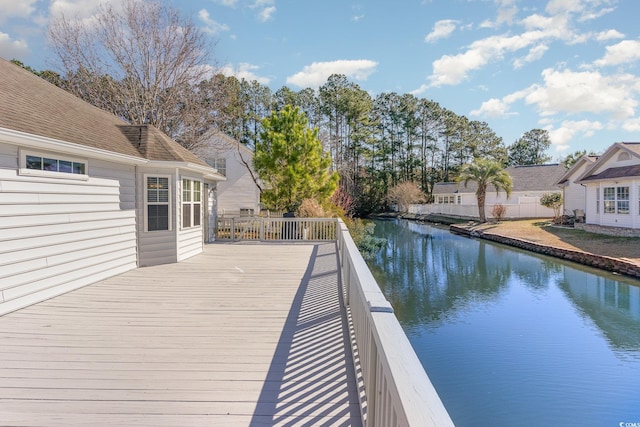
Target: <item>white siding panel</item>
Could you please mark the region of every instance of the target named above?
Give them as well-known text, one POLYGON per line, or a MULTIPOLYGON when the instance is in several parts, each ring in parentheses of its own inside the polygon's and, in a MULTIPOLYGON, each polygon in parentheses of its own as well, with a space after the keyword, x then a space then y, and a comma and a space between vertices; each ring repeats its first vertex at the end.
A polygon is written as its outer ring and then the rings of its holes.
POLYGON ((90 277, 86 277, 59 285, 53 288, 47 288, 37 292, 33 292, 25 296, 7 301, 2 300, 2 294, 0 291, 0 316, 5 314, 54 297, 64 293, 72 291, 79 288, 116 275, 120 274, 135 268, 125 264, 119 267, 112 267, 106 271, 93 273, 90 277))
POLYGON ((138 257, 140 266, 147 266, 177 262, 176 247, 176 236, 174 231, 162 232, 157 232, 140 233, 140 244, 138 257))
POLYGON ((18 147, 0 143, 0 315, 137 267, 135 200, 135 167, 103 161, 88 159, 88 180, 75 180, 53 177, 20 176, 17 172, 18 147))
POLYGON ((3 292, 5 299, 9 300, 48 288, 52 288, 73 281, 85 278, 89 278, 96 273, 102 273, 111 269, 121 267, 127 265, 131 268, 135 268, 135 264, 130 263, 131 256, 135 254, 135 248, 132 250, 106 253, 76 261, 51 267, 45 270, 42 269, 35 272, 29 272, 16 275, 15 278, 19 283, 11 287, 6 287, 6 279, 0 279, 0 288, 4 288, 3 292))
MULTIPOLYGON (((0 228, 0 241, 16 239, 23 239, 33 237, 48 236, 58 234, 64 234, 68 233, 70 229, 68 219, 61 223, 55 223, 43 225, 17 226, 4 228, 0 228)), ((87 221, 79 223, 74 223, 73 230, 76 232, 105 229, 110 228, 121 228, 117 233, 130 233, 132 225, 129 218, 118 218, 116 219, 103 219, 99 221, 87 221)), ((4 251, 0 245, 0 254, 4 251)))
POLYGON ((61 263, 71 261, 79 257, 84 258, 101 253, 114 250, 112 245, 117 245, 116 249, 120 250, 133 248, 131 240, 126 234, 120 234, 79 241, 62 243, 45 247, 41 246, 27 249, 4 253, 0 257, 0 266, 7 266, 8 271, 10 271, 14 274, 20 271, 16 267, 23 261, 27 264, 28 269, 23 271, 31 271, 36 270, 28 263, 40 260, 44 260, 46 266, 52 266, 61 263))
POLYGON ((203 252, 203 228, 199 227, 183 230, 179 233, 178 240, 178 261, 180 261, 203 252))

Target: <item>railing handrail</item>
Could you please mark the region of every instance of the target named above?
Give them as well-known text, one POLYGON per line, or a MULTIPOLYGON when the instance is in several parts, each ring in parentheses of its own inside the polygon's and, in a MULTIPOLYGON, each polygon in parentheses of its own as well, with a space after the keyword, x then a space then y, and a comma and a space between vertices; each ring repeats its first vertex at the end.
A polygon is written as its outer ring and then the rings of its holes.
POLYGON ((336 241, 337 223, 335 218, 284 218, 280 217, 272 218, 245 216, 247 217, 218 217, 216 231, 216 239, 236 241, 241 240, 266 241, 296 241, 300 240, 317 241, 336 241))
POLYGON ((451 419, 394 313, 391 305, 385 297, 352 239, 346 226, 343 221, 338 220, 338 244, 347 304, 351 311, 358 355, 360 360, 367 404, 366 414, 362 415, 367 426, 454 426, 451 419))
POLYGON ((452 421, 394 313, 391 305, 382 292, 355 244, 344 222, 340 219, 322 218, 273 218, 243 217, 239 218, 220 218, 218 222, 223 224, 230 240, 242 239, 263 241, 272 240, 294 241, 303 240, 336 241, 339 255, 345 305, 350 312, 356 344, 352 349, 361 369, 367 407, 362 418, 366 426, 382 427, 405 426, 454 426, 452 421), (240 233, 235 226, 242 228, 240 233))

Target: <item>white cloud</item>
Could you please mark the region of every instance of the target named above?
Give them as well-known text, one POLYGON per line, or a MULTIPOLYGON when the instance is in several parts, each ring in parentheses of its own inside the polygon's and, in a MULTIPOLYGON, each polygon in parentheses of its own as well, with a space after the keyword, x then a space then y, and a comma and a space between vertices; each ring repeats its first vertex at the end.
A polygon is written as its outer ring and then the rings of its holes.
POLYGON ((439 39, 445 38, 452 34, 455 30, 458 23, 458 21, 448 19, 437 21, 434 25, 432 30, 425 38, 425 42, 429 43, 435 41, 439 39))
POLYGON ((616 30, 609 30, 601 32, 600 32, 596 34, 595 39, 598 41, 604 41, 624 38, 624 34, 623 34, 616 30))
POLYGON ((273 15, 276 11, 276 7, 274 6, 270 6, 263 9, 262 9, 258 15, 259 19, 263 22, 265 22, 271 19, 273 15))
POLYGON ((561 126, 557 128, 553 128, 553 126, 547 126, 546 128, 549 132, 550 139, 557 152, 566 151, 569 147, 569 142, 576 136, 587 138, 593 136, 595 132, 603 129, 604 127, 599 121, 590 121, 586 120, 574 121, 567 120, 562 122, 561 126))
POLYGON ((360 14, 362 15, 356 15, 352 16, 351 20, 355 22, 358 22, 364 19, 365 14, 360 14))
POLYGON ((531 48, 528 53, 525 57, 514 60, 514 68, 518 69, 522 67, 526 64, 541 59, 546 51, 549 49, 547 45, 541 44, 531 48))
POLYGON ((49 9, 50 15, 53 17, 63 14, 68 17, 88 18, 94 15, 102 3, 112 3, 117 6, 119 2, 112 0, 52 0, 49 9))
MULTIPOLYGON (((610 0, 549 0, 546 9, 546 14, 534 13, 519 21, 526 31, 519 34, 507 34, 497 35, 477 40, 470 44, 464 52, 452 55, 446 54, 432 62, 432 74, 428 77, 429 83, 427 87, 437 87, 445 85, 456 85, 468 79, 470 72, 484 68, 487 64, 504 60, 505 55, 529 48, 528 55, 513 60, 514 67, 519 68, 527 63, 541 58, 548 49, 548 45, 555 40, 560 40, 570 45, 585 42, 593 38, 606 39, 620 37, 620 33, 614 30, 596 34, 576 32, 572 26, 576 18, 585 20, 595 16, 600 16, 611 11, 600 6, 609 4, 610 0)), ((518 11, 515 5, 515 0, 496 0, 500 22, 512 22, 518 11)), ((492 26, 494 23, 484 21, 483 26, 492 26)))
POLYGON ((550 0, 545 9, 549 13, 553 15, 560 14, 573 14, 578 15, 578 20, 583 21, 592 20, 609 13, 615 9, 611 8, 601 7, 612 2, 608 0, 550 0))
POLYGON ((236 69, 231 65, 227 65, 223 67, 218 71, 225 76, 235 76, 238 80, 244 79, 249 82, 254 80, 263 85, 268 85, 270 81, 270 78, 258 76, 254 71, 259 70, 259 66, 247 63, 240 63, 236 69))
POLYGON ((623 129, 629 132, 640 132, 640 118, 634 118, 632 119, 626 120, 622 125, 623 129))
POLYGON ((463 53, 455 55, 445 55, 433 62, 433 72, 429 79, 432 86, 451 85, 455 85, 465 80, 468 76, 469 72, 482 68, 491 60, 495 61, 501 59, 505 53, 519 50, 527 47, 543 36, 537 32, 530 32, 522 35, 508 36, 503 35, 490 37, 473 42, 467 51, 463 53))
POLYGON ((481 23, 480 26, 482 28, 493 28, 501 25, 502 24, 511 24, 513 23, 518 12, 518 9, 516 5, 516 0, 497 0, 493 1, 498 5, 498 10, 497 14, 496 21, 487 20, 481 23))
POLYGON ((375 70, 378 63, 370 60, 338 60, 327 62, 315 62, 310 65, 304 67, 302 71, 288 77, 286 82, 303 88, 316 88, 325 83, 329 76, 333 74, 343 74, 348 77, 351 77, 357 80, 366 80, 375 70))
POLYGON ((275 0, 256 0, 248 6, 252 9, 257 9, 257 18, 262 22, 266 22, 272 18, 276 11, 275 0))
POLYGON ((198 18, 205 24, 204 31, 211 34, 217 34, 221 32, 230 30, 229 26, 225 24, 221 24, 211 18, 209 12, 205 9, 203 9, 198 12, 198 18))
POLYGON ((513 113, 508 112, 509 108, 509 104, 501 100, 496 98, 492 98, 487 101, 483 102, 480 109, 475 110, 471 111, 470 116, 478 116, 494 118, 503 117, 513 113))
POLYGON ((13 59, 18 59, 20 60, 24 58, 28 55, 29 51, 28 45, 26 41, 22 40, 18 40, 12 39, 10 35, 2 32, 0 32, 0 57, 4 58, 8 60, 13 59))
POLYGON ((533 104, 537 106, 543 116, 553 115, 560 112, 569 113, 608 113, 615 119, 625 119, 633 116, 638 103, 634 97, 640 90, 640 78, 629 74, 622 74, 607 76, 592 71, 576 72, 568 70, 559 71, 551 69, 547 69, 542 72, 544 80, 544 85, 535 85, 529 88, 525 99, 527 104, 533 104))
POLYGON ((27 18, 31 16, 36 10, 35 3, 37 3, 37 0, 0 0, 0 22, 3 22, 10 18, 27 18))
POLYGON ((606 47, 606 53, 603 58, 595 61, 594 64, 598 66, 620 65, 626 63, 634 62, 640 59, 640 41, 634 40, 623 40, 617 44, 606 47))

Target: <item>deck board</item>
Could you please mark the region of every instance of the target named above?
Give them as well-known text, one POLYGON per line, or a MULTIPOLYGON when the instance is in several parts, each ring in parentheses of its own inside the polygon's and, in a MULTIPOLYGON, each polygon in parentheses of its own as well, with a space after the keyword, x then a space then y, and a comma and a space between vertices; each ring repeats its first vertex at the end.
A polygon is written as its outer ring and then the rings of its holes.
POLYGON ((0 425, 95 426, 131 425, 180 426, 360 425, 359 395, 354 375, 345 316, 340 303, 338 264, 335 243, 275 244, 244 244, 209 244, 202 254, 179 263, 137 269, 18 311, 0 317, 0 425))

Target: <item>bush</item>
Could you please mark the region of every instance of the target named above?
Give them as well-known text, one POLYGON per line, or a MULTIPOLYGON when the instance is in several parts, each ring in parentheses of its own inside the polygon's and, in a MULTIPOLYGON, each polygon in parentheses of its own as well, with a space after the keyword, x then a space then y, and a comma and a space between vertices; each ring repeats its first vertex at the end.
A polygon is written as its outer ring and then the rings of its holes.
POLYGON ((387 200, 390 204, 394 204, 398 206, 398 211, 403 212, 408 212, 409 204, 423 203, 426 199, 425 195, 415 182, 410 181, 406 181, 389 188, 387 196, 387 200))
POLYGON ((314 199, 304 199, 300 205, 296 212, 297 216, 301 218, 321 218, 328 217, 323 207, 314 199))
POLYGON ((554 221, 559 218, 560 214, 560 209, 563 203, 562 194, 560 193, 548 193, 543 195, 540 199, 540 204, 545 207, 553 209, 554 213, 554 221))
POLYGON ((493 207, 491 214, 498 222, 502 221, 502 220, 506 214, 507 209, 504 205, 500 204, 495 204, 493 207))
POLYGON ((364 221, 360 219, 344 218, 345 224, 346 224, 351 236, 364 259, 372 259, 376 254, 386 243, 386 239, 375 237, 374 235, 375 223, 368 221, 364 221))

